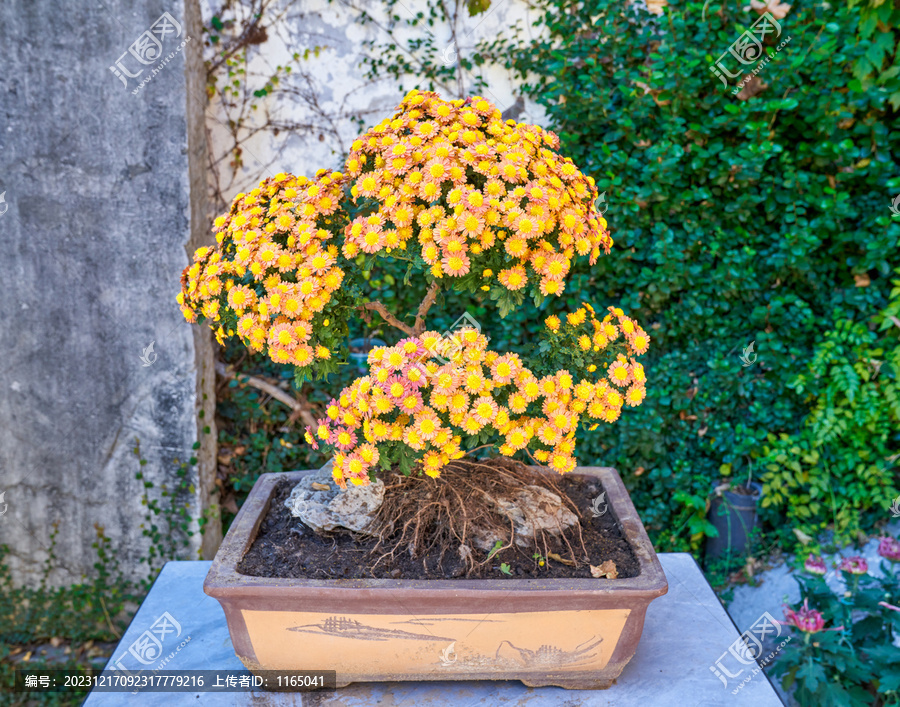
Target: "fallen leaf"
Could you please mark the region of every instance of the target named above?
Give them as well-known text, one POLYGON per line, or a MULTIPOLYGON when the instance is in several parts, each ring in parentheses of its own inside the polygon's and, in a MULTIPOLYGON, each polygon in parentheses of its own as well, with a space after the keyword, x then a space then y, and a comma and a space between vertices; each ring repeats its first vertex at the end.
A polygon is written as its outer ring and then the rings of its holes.
POLYGON ((795 528, 793 532, 797 538, 803 545, 807 545, 811 542, 813 538, 809 535, 800 530, 795 528))
POLYGON ((55 648, 60 646, 62 642, 62 639, 58 637, 52 637, 50 640, 50 644, 55 648))
POLYGON ((575 566, 575 562, 571 560, 566 558, 562 558, 561 556, 556 553, 548 553, 548 558, 569 566, 575 566))
POLYGON ((742 79, 743 86, 740 92, 735 96, 739 100, 745 101, 761 92, 769 85, 765 83, 757 76, 745 75, 742 79), (747 83, 743 83, 745 79, 747 83))
MULTIPOLYGON (((667 0, 646 0, 643 4, 647 11, 656 15, 661 15, 664 9, 668 4, 667 0)), ((632 2, 627 3, 630 5, 635 4, 632 2)))
POLYGON ((221 504, 222 508, 230 512, 236 515, 239 509, 236 503, 235 498, 233 494, 229 494, 221 500, 221 504))
POLYGON ((30 659, 32 655, 32 651, 28 651, 23 658, 23 662, 28 662, 30 659))
MULTIPOLYGON (((649 94, 656 104, 658 106, 664 106, 668 105, 672 102, 669 100, 660 101, 657 97, 662 91, 662 89, 651 89, 649 85, 640 81, 635 81, 634 85, 644 90, 643 96, 649 94)), ((663 4, 659 6, 659 12, 650 11, 656 14, 662 14, 662 7, 666 4, 663 0, 663 4)))
POLYGON ((698 435, 702 437, 703 436, 705 435, 708 430, 708 426, 704 426, 698 430, 698 435))
POLYGON ((603 562, 598 566, 589 565, 591 573, 594 578, 605 578, 614 579, 618 578, 617 568, 613 560, 608 560, 603 562))
POLYGON ((316 482, 312 482, 311 485, 312 488, 319 491, 327 491, 331 488, 329 485, 316 482))
POLYGON ((855 283, 857 287, 865 287, 870 286, 871 282, 870 278, 867 273, 858 273, 854 275, 855 283))
POLYGON ((776 19, 783 19, 790 10, 792 6, 789 4, 783 3, 778 0, 767 0, 767 2, 762 2, 758 0, 751 0, 749 7, 744 7, 745 11, 753 8, 760 16, 768 12, 776 19))
POLYGON ((748 578, 753 578, 755 570, 758 563, 754 558, 748 557, 744 567, 744 571, 748 578))
POLYGON ((634 472, 634 476, 639 476, 643 474, 646 471, 644 467, 637 467, 634 472))

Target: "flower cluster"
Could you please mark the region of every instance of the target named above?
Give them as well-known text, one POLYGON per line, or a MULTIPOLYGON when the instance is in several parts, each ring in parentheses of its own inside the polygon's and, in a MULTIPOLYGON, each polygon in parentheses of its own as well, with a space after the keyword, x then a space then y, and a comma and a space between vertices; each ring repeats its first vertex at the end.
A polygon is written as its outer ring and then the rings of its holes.
POLYGON ((404 339, 395 346, 375 348, 369 355, 370 374, 355 381, 329 404, 325 416, 305 432, 307 441, 318 449, 319 442, 335 448, 333 472, 336 482, 344 488, 347 478, 354 484, 367 484, 385 450, 401 451, 395 445, 403 445, 429 476, 436 477, 450 460, 464 456, 463 439, 494 442, 502 455, 511 456, 529 447, 535 459, 563 474, 575 468, 575 434, 581 418, 610 422, 617 420, 624 404, 638 405, 643 398, 644 373, 641 365, 618 360, 606 369, 607 378, 577 380, 565 369, 538 378, 516 354, 501 354, 487 350, 488 339, 473 328, 459 330, 451 340, 431 331, 404 339), (447 356, 445 364, 436 359, 439 353, 447 356))
POLYGON ((558 154, 559 137, 537 126, 504 121, 496 107, 481 96, 447 102, 434 93, 412 90, 393 115, 354 141, 345 169, 353 181, 351 193, 362 209, 346 228, 343 252, 349 259, 360 253, 404 251, 413 241, 434 278, 461 277, 471 272, 487 281, 495 275, 504 289, 517 292, 531 283, 533 292, 561 295, 574 255, 589 255, 593 265, 602 250, 608 253, 612 244, 605 221, 594 207, 597 192, 593 179, 582 174, 571 160, 558 154))
MULTIPOLYGON (((586 368, 592 374, 598 367, 597 361, 602 361, 610 351, 609 347, 619 341, 621 353, 615 354, 615 360, 607 366, 607 375, 609 382, 618 388, 622 388, 625 402, 631 406, 639 406, 646 396, 646 379, 642 365, 632 357, 643 355, 649 348, 650 338, 642 328, 619 308, 609 307, 608 314, 599 320, 594 309, 589 303, 583 303, 582 307, 566 315, 564 323, 560 317, 552 315, 545 320, 545 327, 551 333, 547 345, 553 352, 574 361, 592 361, 586 368)), ((612 422, 615 418, 606 420, 612 422)))
POLYGON ((329 359, 332 351, 317 340, 316 331, 328 326, 327 314, 321 314, 344 279, 344 270, 338 266, 339 246, 333 240, 337 229, 333 215, 339 207, 346 178, 341 174, 321 170, 314 179, 281 174, 261 182, 258 188, 235 197, 228 213, 217 218, 215 224, 217 247, 201 247, 194 253, 194 262, 182 274, 182 291, 178 297, 185 318, 191 323, 202 317, 213 322, 219 342, 235 334, 254 351, 265 351, 276 362, 307 366, 317 359, 329 359))

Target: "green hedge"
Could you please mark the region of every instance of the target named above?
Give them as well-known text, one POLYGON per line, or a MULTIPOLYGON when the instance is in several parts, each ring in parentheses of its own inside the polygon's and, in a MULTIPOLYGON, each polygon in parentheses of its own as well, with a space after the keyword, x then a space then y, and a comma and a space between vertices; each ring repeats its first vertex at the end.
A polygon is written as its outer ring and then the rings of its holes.
MULTIPOLYGON (((900 190, 900 131, 886 91, 871 81, 854 80, 852 65, 870 49, 870 42, 858 39, 858 15, 842 6, 795 7, 779 24, 790 42, 769 61, 758 77, 769 86, 746 101, 723 88, 708 68, 759 16, 738 6, 670 5, 658 19, 618 2, 546 3, 539 24, 547 39, 518 45, 511 63, 526 77, 526 91, 544 108, 568 155, 606 191, 615 248, 592 272, 582 271, 580 291, 594 300, 616 302, 655 335, 647 363, 649 396, 643 405, 581 447, 582 461, 615 464, 622 472, 645 521, 665 548, 699 542, 709 482, 723 472, 748 473, 748 459, 768 465, 772 435, 802 435, 813 401, 791 386, 840 319, 868 324, 887 301, 892 271, 900 262, 897 251, 900 222, 890 211, 891 198, 900 190), (758 359, 745 367, 739 355, 753 341, 758 359)), ((872 454, 877 482, 861 481, 870 495, 853 499, 856 512, 885 505, 897 464, 872 454)), ((896 426, 849 430, 882 452, 899 447, 896 426)), ((830 452, 839 466, 851 467, 860 442, 844 445, 838 437, 830 452)), ((880 374, 891 379, 898 372, 888 364, 880 374)), ((813 520, 831 521, 831 507, 813 520)))

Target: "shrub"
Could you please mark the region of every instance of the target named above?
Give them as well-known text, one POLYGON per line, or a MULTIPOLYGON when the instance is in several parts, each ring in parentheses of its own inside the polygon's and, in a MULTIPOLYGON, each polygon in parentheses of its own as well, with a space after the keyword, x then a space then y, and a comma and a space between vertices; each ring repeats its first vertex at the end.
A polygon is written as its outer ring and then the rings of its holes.
POLYGON ((573 260, 586 255, 591 266, 613 245, 604 219, 597 212, 595 183, 558 151, 558 137, 537 127, 503 120, 497 108, 481 96, 447 102, 432 93, 411 91, 394 115, 354 141, 343 172, 319 171, 313 180, 281 173, 234 199, 229 213, 215 220, 217 247, 200 247, 184 272, 178 300, 188 321, 208 320, 220 341, 236 336, 252 350, 296 367, 298 381, 335 372, 347 356, 346 336, 354 313, 377 312, 385 322, 408 336, 395 347, 378 347, 368 356, 374 370, 345 389, 306 436, 309 443, 324 442, 337 450, 333 471, 337 483, 369 484, 377 467, 397 463, 406 474, 419 466, 434 477, 451 460, 486 442, 508 457, 534 445, 536 458, 562 473, 574 469, 574 433, 585 417, 614 423, 624 404, 639 406, 645 395, 645 374, 633 358, 649 349, 650 336, 617 307, 600 321, 589 304, 569 314, 564 330, 556 317, 549 319, 533 358, 542 373, 540 379, 516 356, 486 351, 487 338, 470 328, 447 340, 425 328, 425 316, 443 290, 487 293, 503 317, 523 303, 526 293, 538 307, 546 298, 562 295, 573 260), (410 325, 366 291, 377 261, 403 262, 406 282, 416 275, 429 285, 410 325), (557 350, 570 338, 575 354, 557 350), (553 361, 567 363, 572 370, 552 367, 553 361))
POLYGON ((900 456, 900 337, 893 313, 900 307, 900 280, 896 280, 889 306, 875 319, 883 325, 881 336, 870 330, 866 323, 840 319, 816 347, 806 370, 789 383, 789 387, 805 398, 811 409, 802 428, 793 435, 769 435, 769 443, 763 447, 763 461, 767 470, 762 477, 766 495, 761 504, 788 518, 791 526, 813 535, 831 521, 839 538, 855 535, 863 511, 873 506, 882 508, 899 493, 891 472, 900 456))
MULTIPOLYGON (((691 522, 696 510, 671 504, 674 491, 683 498, 708 497, 709 481, 747 457, 764 458, 772 448, 769 435, 801 449, 818 401, 791 384, 827 342, 843 337, 841 320, 857 321, 857 339, 888 300, 890 274, 897 265, 899 220, 890 216, 891 197, 899 190, 896 115, 882 86, 855 78, 851 69, 869 50, 868 40, 859 39, 859 15, 841 5, 797 6, 778 22, 791 42, 771 59, 749 89, 735 98, 708 69, 758 16, 740 5, 668 4, 658 18, 621 1, 591 0, 584 2, 541 2, 536 40, 499 41, 490 48, 524 76, 524 89, 544 108, 563 148, 605 192, 622 259, 603 259, 590 271, 574 267, 569 290, 611 299, 648 325, 655 343, 645 365, 655 385, 641 410, 584 442, 582 456, 620 468, 644 520, 662 549, 698 547, 705 525, 691 522), (738 355, 752 342, 759 359, 744 367, 738 355), (675 537, 672 527, 691 528, 675 537)), ((831 468, 854 480, 857 490, 885 488, 897 465, 879 457, 890 445, 884 423, 868 429, 837 433, 829 448, 831 468), (872 447, 868 460, 857 458, 863 439, 872 447), (872 465, 881 479, 871 484, 872 465)), ((881 499, 859 493, 834 500, 843 524, 870 527, 876 515, 862 515, 881 499)), ((509 337, 524 340, 534 327, 520 319, 508 324, 509 337)), ((800 488, 788 491, 785 504, 809 505, 800 488)), ((820 458, 803 464, 827 475, 820 458)), ((848 365, 855 365, 854 344, 847 342, 848 365)))

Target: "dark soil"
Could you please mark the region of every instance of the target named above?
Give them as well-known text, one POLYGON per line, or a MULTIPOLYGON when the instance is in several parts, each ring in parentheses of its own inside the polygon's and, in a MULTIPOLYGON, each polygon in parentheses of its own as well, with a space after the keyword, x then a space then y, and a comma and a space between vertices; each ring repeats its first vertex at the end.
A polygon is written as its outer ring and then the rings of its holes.
POLYGON ((753 496, 757 493, 757 489, 756 489, 751 486, 739 485, 733 486, 729 489, 732 493, 739 495, 753 496))
POLYGON ((754 496, 758 491, 755 487, 742 483, 732 483, 726 480, 718 488, 737 495, 754 496))
MULTIPOLYGON (((639 573, 639 564, 618 526, 611 507, 595 518, 591 510, 592 500, 604 491, 599 481, 592 477, 565 475, 554 479, 556 485, 580 512, 580 530, 587 556, 583 556, 576 526, 565 531, 567 542, 551 535, 530 548, 510 547, 499 552, 488 562, 479 565, 466 576, 467 566, 455 548, 432 547, 423 557, 412 558, 408 552, 397 552, 386 558, 382 549, 372 555, 378 539, 353 534, 349 531, 338 531, 326 537, 314 532, 293 516, 284 504, 295 483, 284 479, 276 485, 268 510, 251 547, 238 565, 238 572, 250 576, 315 579, 353 579, 376 578, 391 579, 510 578, 592 578, 590 565, 598 566, 605 561, 613 560, 619 578, 636 577, 639 573), (548 557, 552 552, 570 561, 573 556, 570 548, 574 548, 577 566, 570 566, 548 557), (501 571, 501 564, 510 572, 501 571)), ((476 564, 484 561, 488 554, 473 548, 476 564)))

